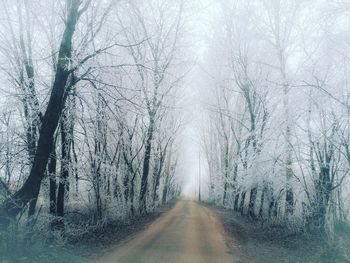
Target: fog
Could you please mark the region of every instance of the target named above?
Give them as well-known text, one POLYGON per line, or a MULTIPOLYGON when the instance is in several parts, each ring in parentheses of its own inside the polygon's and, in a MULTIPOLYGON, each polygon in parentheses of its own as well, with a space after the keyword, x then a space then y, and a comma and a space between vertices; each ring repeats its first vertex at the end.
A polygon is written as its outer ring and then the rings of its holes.
POLYGON ((350 112, 349 61, 350 5, 344 0, 124 0, 69 0, 51 1, 3 0, 0 5, 0 211, 5 223, 16 222, 23 226, 34 220, 50 232, 74 229, 74 224, 99 224, 115 220, 124 221, 150 213, 184 196, 196 199, 201 195, 201 201, 233 211, 245 217, 270 223, 276 222, 284 228, 291 226, 306 232, 318 231, 333 238, 339 224, 349 225, 350 216, 350 112))

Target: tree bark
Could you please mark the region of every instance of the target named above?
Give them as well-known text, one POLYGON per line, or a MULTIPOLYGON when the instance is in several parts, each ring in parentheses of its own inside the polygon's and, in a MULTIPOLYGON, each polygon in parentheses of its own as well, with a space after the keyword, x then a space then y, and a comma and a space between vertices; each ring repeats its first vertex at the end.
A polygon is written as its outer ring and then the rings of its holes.
POLYGON ((22 188, 4 202, 3 209, 9 217, 16 217, 18 214, 29 202, 37 197, 39 193, 41 183, 44 176, 50 152, 52 148, 53 136, 57 128, 59 120, 64 104, 67 80, 71 72, 69 69, 72 51, 72 39, 79 16, 79 12, 80 0, 71 0, 64 31, 59 50, 57 66, 54 82, 46 111, 42 119, 42 123, 33 164, 29 175, 22 188))
POLYGON ((162 204, 164 205, 167 201, 168 190, 168 186, 169 185, 165 184, 163 189, 162 200, 162 204))
POLYGON ((141 181, 141 185, 139 203, 139 210, 140 214, 143 214, 147 212, 147 196, 148 178, 150 167, 151 152, 152 146, 153 135, 154 131, 155 119, 154 114, 150 114, 150 121, 147 133, 147 138, 145 146, 145 152, 143 165, 143 169, 141 181))
POLYGON ((54 143, 52 148, 52 152, 51 152, 48 164, 49 187, 49 195, 50 203, 49 208, 50 214, 56 216, 56 190, 57 186, 56 179, 56 169, 57 159, 56 154, 55 143, 54 143))
POLYGON ((241 198, 239 207, 239 211, 243 216, 244 214, 244 206, 246 194, 245 190, 243 193, 242 191, 241 198))
POLYGON ((311 231, 318 231, 322 233, 326 232, 326 221, 327 209, 329 205, 329 202, 332 190, 332 184, 330 176, 330 169, 329 165, 324 165, 326 166, 321 167, 319 174, 319 178, 316 185, 316 198, 313 209, 312 214, 309 218, 308 226, 311 231))
POLYGON ((264 187, 262 191, 261 198, 260 206, 259 211, 258 217, 261 218, 263 218, 263 214, 264 210, 262 209, 264 209, 265 197, 267 190, 267 188, 264 182, 264 187))
POLYGON ((240 194, 238 192, 235 196, 234 203, 234 211, 238 211, 239 207, 238 208, 240 194))
POLYGON ((166 148, 164 151, 160 153, 161 155, 159 161, 158 169, 155 170, 154 178, 153 195, 153 205, 155 208, 156 202, 157 202, 159 197, 158 196, 158 187, 159 189, 161 175, 163 171, 163 167, 165 159, 166 152, 166 148))
POLYGON ((257 189, 258 191, 257 187, 255 187, 251 189, 250 194, 250 198, 249 202, 248 213, 251 218, 255 218, 256 217, 255 212, 255 207, 257 196, 257 189))
POLYGON ((65 114, 61 119, 61 171, 58 189, 57 194, 57 216, 60 217, 57 225, 60 229, 64 229, 64 207, 66 191, 70 190, 69 189, 68 182, 69 175, 70 155, 71 140, 72 134, 69 134, 71 130, 68 123, 67 117, 65 114))

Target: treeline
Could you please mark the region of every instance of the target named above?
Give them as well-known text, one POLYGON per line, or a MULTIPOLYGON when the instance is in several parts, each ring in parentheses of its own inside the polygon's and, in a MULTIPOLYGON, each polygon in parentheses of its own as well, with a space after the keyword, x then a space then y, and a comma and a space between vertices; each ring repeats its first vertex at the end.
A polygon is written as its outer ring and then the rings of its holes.
POLYGON ((349 46, 347 38, 349 27, 350 11, 344 1, 291 1, 279 0, 273 1, 257 0, 249 1, 233 0, 218 2, 219 10, 216 24, 208 53, 208 98, 205 107, 208 113, 203 135, 203 144, 207 157, 208 170, 210 177, 210 198, 216 203, 235 210, 252 218, 298 226, 309 231, 333 233, 335 226, 342 222, 349 222, 349 207, 350 193, 348 187, 350 180, 349 174, 350 164, 350 127, 349 46))
POLYGON ((175 144, 181 125, 176 108, 178 103, 177 94, 182 84, 183 68, 183 5, 181 1, 97 1, 85 0, 43 1, 1 1, 0 50, 1 114, 0 139, 0 163, 1 225, 7 225, 12 222, 33 222, 41 218, 49 218, 43 223, 48 223, 52 229, 64 229, 67 217, 83 218, 94 224, 106 220, 118 220, 144 214, 178 196, 181 190, 181 183, 176 177, 178 153, 175 144))

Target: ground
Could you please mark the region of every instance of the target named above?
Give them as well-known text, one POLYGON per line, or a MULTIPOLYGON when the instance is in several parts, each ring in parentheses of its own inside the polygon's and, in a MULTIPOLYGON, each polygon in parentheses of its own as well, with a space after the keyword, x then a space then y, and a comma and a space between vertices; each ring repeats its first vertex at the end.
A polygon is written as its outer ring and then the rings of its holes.
POLYGON ((226 243, 231 250, 239 251, 241 260, 240 262, 250 262, 255 263, 259 262, 263 263, 267 262, 272 263, 292 262, 319 263, 343 263, 350 262, 350 232, 342 230, 343 235, 337 234, 334 240, 330 240, 329 237, 323 237, 297 232, 293 232, 279 225, 273 225, 264 223, 263 221, 253 220, 243 217, 230 210, 212 207, 220 219, 229 238, 226 243))
MULTIPOLYGON (((145 230, 113 249, 97 262, 115 262, 124 263, 142 262, 146 263, 169 262, 183 262, 187 263, 198 262, 232 262, 237 263, 250 262, 254 263, 295 262, 335 263, 350 262, 349 254, 350 246, 350 238, 349 233, 340 238, 339 234, 333 242, 327 238, 294 231, 278 225, 267 224, 260 220, 249 220, 231 211, 198 203, 190 200, 181 200, 177 205, 154 222, 145 230)), ((342 233, 346 232, 344 227, 342 233)))
POLYGON ((83 263, 96 262, 99 258, 115 248, 115 246, 133 238, 136 234, 144 230, 159 217, 171 209, 175 203, 171 202, 141 217, 138 216, 123 222, 119 221, 107 224, 104 226, 89 227, 88 231, 84 234, 75 235, 74 232, 68 231, 63 238, 57 237, 53 240, 48 240, 47 237, 34 236, 29 242, 24 240, 22 230, 18 235, 11 230, 6 232, 0 231, 0 263, 24 262, 43 263, 83 263))
POLYGON ((71 262, 127 263, 150 262, 154 263, 163 262, 169 263, 173 262, 194 263, 216 262, 221 263, 232 262, 237 263, 250 262, 254 263, 295 262, 335 263, 350 262, 350 231, 346 225, 340 227, 336 239, 331 242, 327 239, 293 232, 277 225, 266 224, 261 221, 254 221, 240 216, 232 211, 198 203, 192 200, 181 200, 173 204, 162 208, 145 216, 135 218, 123 223, 110 224, 103 228, 97 228, 75 238, 71 237, 61 246, 53 245, 36 248, 30 246, 24 249, 29 252, 26 256, 21 255, 21 251, 13 251, 17 257, 14 261, 5 260, 0 254, 0 262, 71 262))
POLYGON ((111 254, 99 260, 102 263, 112 263, 116 262, 121 263, 125 263, 142 262, 146 263, 179 262, 194 262, 203 263, 220 262, 224 263, 237 262, 236 255, 230 255, 226 243, 226 239, 222 224, 213 210, 203 206, 194 201, 188 200, 184 200, 177 202, 173 209, 159 218, 148 228, 131 240, 115 249, 111 254))

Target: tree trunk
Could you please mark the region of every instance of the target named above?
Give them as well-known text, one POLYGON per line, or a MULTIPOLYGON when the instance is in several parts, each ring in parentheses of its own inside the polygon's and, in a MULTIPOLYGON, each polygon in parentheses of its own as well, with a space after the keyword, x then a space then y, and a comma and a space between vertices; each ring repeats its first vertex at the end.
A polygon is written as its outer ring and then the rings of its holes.
POLYGON ((308 224, 311 231, 318 231, 322 233, 326 232, 326 221, 327 209, 329 205, 329 200, 331 195, 332 189, 332 185, 330 175, 330 170, 329 165, 327 165, 323 167, 322 166, 319 174, 319 178, 316 187, 316 198, 312 214, 309 218, 308 224))
POLYGON ((251 189, 250 194, 250 198, 249 202, 248 213, 251 218, 255 218, 256 217, 255 212, 255 207, 257 196, 257 189, 258 191, 257 187, 255 187, 251 189))
POLYGON ((57 186, 56 177, 56 166, 57 160, 56 153, 55 144, 53 144, 52 153, 51 151, 50 158, 48 164, 49 185, 49 194, 50 204, 49 208, 50 214, 56 216, 56 190, 57 186))
POLYGON ((153 195, 153 205, 155 208, 156 202, 157 202, 159 197, 158 196, 158 190, 160 183, 161 174, 162 174, 165 157, 165 152, 162 152, 161 155, 159 162, 158 169, 156 169, 156 171, 154 175, 155 179, 154 177, 153 195))
POLYGON ((165 171, 165 179, 162 196, 162 202, 163 206, 167 201, 167 199, 168 193, 170 180, 171 174, 171 160, 172 156, 171 154, 171 150, 170 150, 168 155, 167 156, 166 166, 165 171))
POLYGON ((162 200, 162 204, 164 205, 167 201, 168 187, 168 186, 169 185, 165 184, 163 189, 162 200))
POLYGON ((224 188, 223 199, 222 203, 224 207, 226 204, 227 189, 228 187, 227 178, 225 178, 224 188))
POLYGON ((246 194, 245 190, 243 193, 242 191, 241 198, 239 207, 239 211, 243 216, 244 214, 244 206, 246 194))
POLYGON ((21 210, 26 206, 26 204, 37 197, 39 193, 41 183, 44 176, 50 152, 51 152, 53 140, 53 136, 57 128, 64 103, 67 80, 70 73, 69 69, 72 50, 72 39, 77 21, 79 17, 79 12, 80 0, 70 0, 71 5, 69 9, 65 28, 59 50, 57 64, 57 68, 54 82, 47 108, 45 113, 42 119, 42 123, 35 155, 34 162, 29 175, 22 188, 4 202, 3 209, 9 217, 16 217, 21 210))
POLYGON ((276 199, 272 193, 271 194, 269 205, 269 208, 268 215, 270 219, 273 217, 275 217, 276 218, 278 214, 278 204, 276 200, 276 199))
POLYGON ((100 220, 102 217, 102 210, 101 189, 101 158, 99 158, 101 154, 101 145, 100 141, 96 138, 95 139, 95 148, 94 152, 95 156, 95 160, 92 161, 92 170, 94 186, 95 199, 96 211, 95 220, 100 220))
POLYGON ((261 199, 259 211, 258 217, 261 218, 263 218, 263 212, 265 211, 263 211, 265 200, 265 195, 267 191, 267 187, 265 185, 262 191, 261 198, 261 199))
POLYGON ((134 203, 135 187, 135 183, 136 173, 135 173, 132 178, 131 180, 130 197, 130 211, 132 216, 134 216, 135 212, 134 203))
POLYGON ((294 211, 294 195, 293 190, 289 184, 288 182, 286 188, 286 215, 288 216, 293 215, 294 211))
POLYGON ((226 202, 227 191, 228 187, 228 183, 229 167, 229 144, 227 136, 225 136, 225 149, 224 166, 225 164, 224 178, 225 182, 224 183, 223 203, 223 206, 225 206, 226 202))
POLYGON ((79 177, 77 165, 78 163, 78 159, 75 148, 75 143, 73 138, 71 143, 72 147, 72 152, 74 159, 74 167, 75 183, 75 193, 77 197, 79 193, 79 177))
POLYGON ((32 217, 35 213, 35 212, 37 201, 38 196, 34 198, 30 201, 29 205, 28 216, 28 217, 32 217))
POLYGON ((234 211, 238 211, 239 207, 238 208, 240 194, 238 192, 235 196, 234 205, 234 211))
POLYGON ((148 178, 150 167, 150 163, 152 144, 154 129, 155 121, 155 117, 153 113, 150 116, 150 121, 147 133, 147 138, 145 148, 145 152, 143 165, 143 169, 141 181, 141 185, 139 203, 139 210, 140 214, 143 214, 147 212, 147 196, 148 178))
POLYGON ((66 191, 70 190, 69 189, 68 180, 69 176, 70 154, 71 140, 72 134, 68 134, 71 130, 68 123, 67 117, 65 114, 61 119, 61 130, 60 128, 61 134, 61 170, 58 189, 57 194, 57 216, 60 217, 57 227, 60 229, 64 229, 64 207, 66 191))

